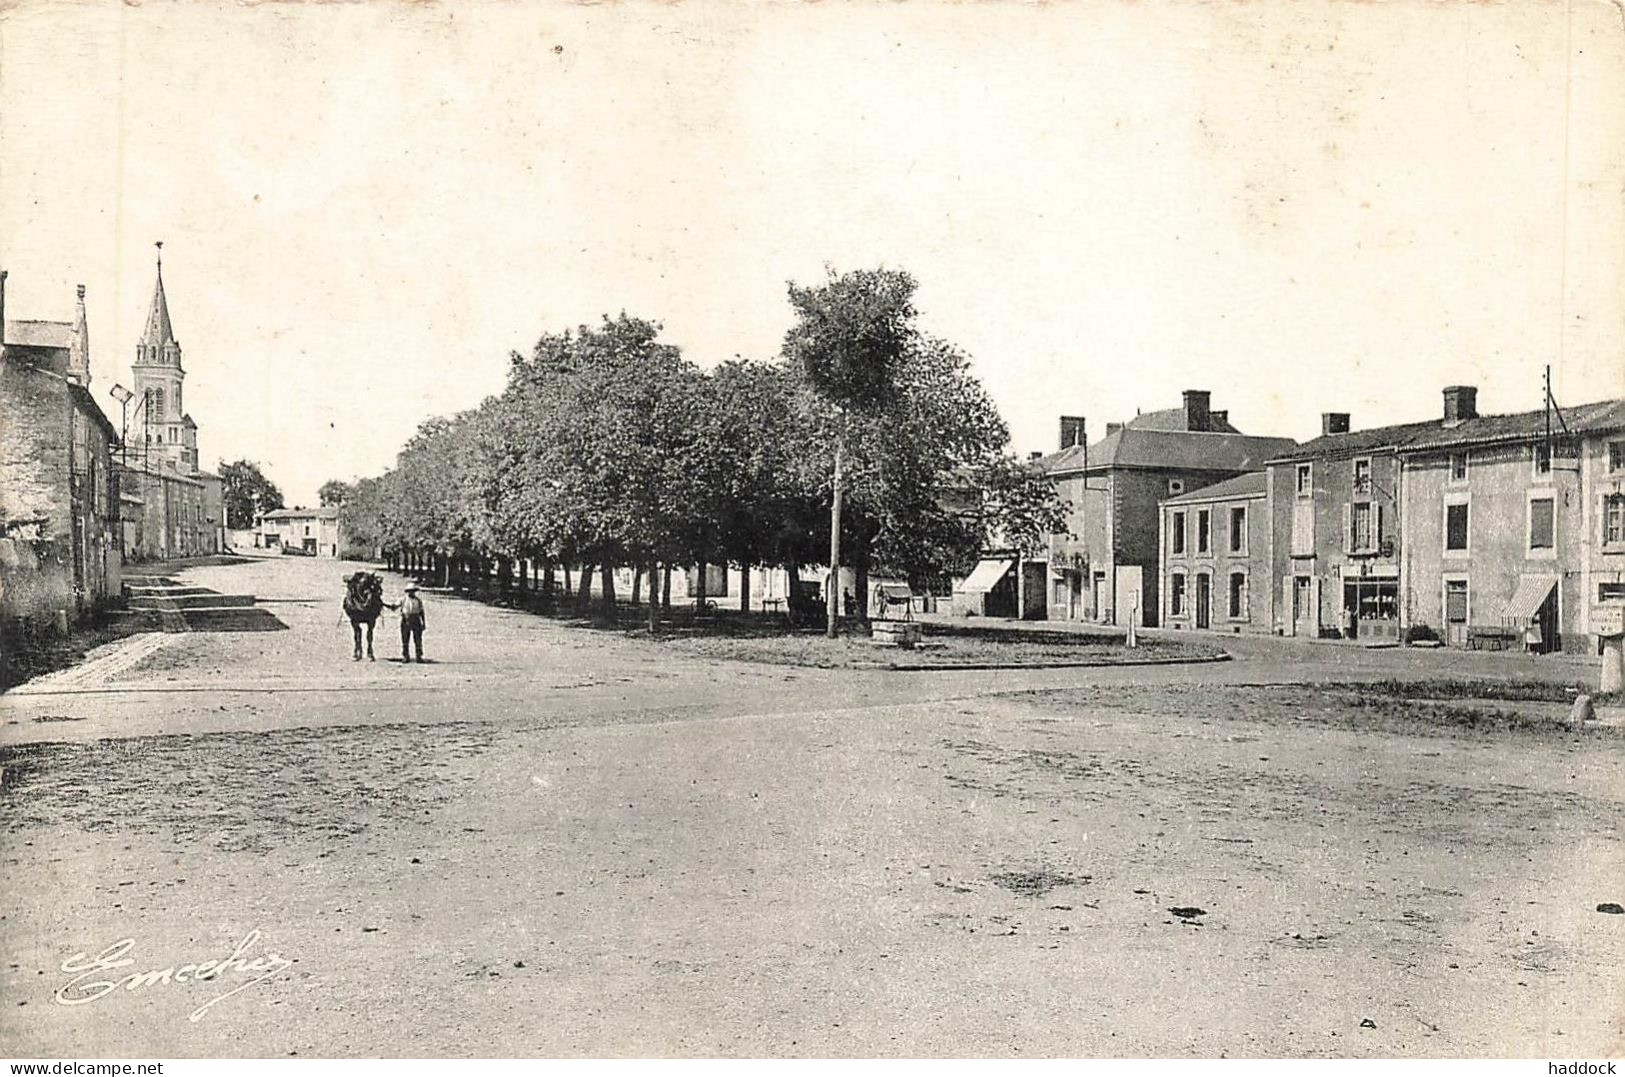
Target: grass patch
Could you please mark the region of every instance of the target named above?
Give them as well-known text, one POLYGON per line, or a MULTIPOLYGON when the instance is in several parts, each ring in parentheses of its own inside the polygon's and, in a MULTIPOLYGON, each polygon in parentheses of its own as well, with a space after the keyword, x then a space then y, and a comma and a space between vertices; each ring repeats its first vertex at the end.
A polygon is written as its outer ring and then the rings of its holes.
POLYGON ((0 663, 0 692, 12 688, 38 677, 76 665, 92 650, 107 643, 139 633, 157 630, 156 619, 126 614, 111 614, 100 619, 79 625, 68 638, 60 638, 48 626, 27 630, 19 626, 7 626, 4 663, 0 663))
POLYGON ((812 632, 790 633, 781 628, 750 633, 732 632, 665 638, 674 649, 705 658, 824 668, 877 669, 947 669, 992 666, 1037 667, 1072 664, 1107 665, 1162 661, 1202 661, 1224 657, 1227 653, 1217 646, 1162 639, 1142 639, 1138 647, 1129 649, 1122 639, 1069 633, 928 624, 923 628, 926 646, 915 650, 876 646, 867 635, 856 629, 833 640, 812 632))
POLYGON ((1035 690, 1016 694, 1042 699, 1046 704, 1154 715, 1176 715, 1182 718, 1216 722, 1244 721, 1272 725, 1318 724, 1347 729, 1445 737, 1488 735, 1577 736, 1625 741, 1625 728, 1589 724, 1579 729, 1566 725, 1568 705, 1561 700, 1432 699, 1420 696, 1368 691, 1367 683, 1285 685, 1117 686, 1035 690))
POLYGON ((1431 679, 1420 680, 1386 680, 1367 682, 1338 682, 1325 685, 1328 690, 1345 691, 1392 699, 1444 701, 1457 700, 1484 700, 1522 702, 1572 703, 1581 694, 1592 694, 1595 705, 1625 704, 1625 698, 1618 693, 1598 693, 1586 686, 1526 680, 1495 680, 1431 679))

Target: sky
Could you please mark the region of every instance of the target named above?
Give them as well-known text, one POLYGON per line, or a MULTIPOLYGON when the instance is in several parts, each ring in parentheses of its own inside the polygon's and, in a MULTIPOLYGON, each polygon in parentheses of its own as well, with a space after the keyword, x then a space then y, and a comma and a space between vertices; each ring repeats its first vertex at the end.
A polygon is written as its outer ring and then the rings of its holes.
POLYGON ((696 363, 775 356, 790 319, 785 283, 816 281, 827 267, 903 267, 918 279, 921 327, 962 347, 1010 425, 1015 452, 1055 448, 1059 415, 1086 415, 1092 431, 1205 388, 1245 433, 1313 437, 1322 411, 1351 411, 1355 427, 1433 417, 1445 384, 1477 384, 1483 411, 1537 409, 1548 363, 1561 403, 1625 395, 1625 6, 1617 2, 1355 2, 755 3, 395 3, 235 5, 14 0, 0 4, 0 249, 10 318, 71 319, 74 284, 87 284, 95 392, 128 377, 153 285, 153 241, 164 241, 164 276, 203 461, 257 459, 294 503, 312 503, 321 481, 380 473, 423 418, 471 407, 503 387, 508 355, 551 333, 622 311, 656 320, 696 363))

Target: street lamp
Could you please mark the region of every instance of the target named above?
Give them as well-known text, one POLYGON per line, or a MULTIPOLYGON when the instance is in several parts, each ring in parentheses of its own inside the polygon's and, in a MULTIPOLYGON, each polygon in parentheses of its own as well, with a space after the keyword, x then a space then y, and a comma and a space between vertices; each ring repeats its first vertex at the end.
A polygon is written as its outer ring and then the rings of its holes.
POLYGON ((110 387, 110 395, 121 404, 121 464, 127 466, 127 428, 128 404, 135 394, 121 385, 116 383, 110 387))

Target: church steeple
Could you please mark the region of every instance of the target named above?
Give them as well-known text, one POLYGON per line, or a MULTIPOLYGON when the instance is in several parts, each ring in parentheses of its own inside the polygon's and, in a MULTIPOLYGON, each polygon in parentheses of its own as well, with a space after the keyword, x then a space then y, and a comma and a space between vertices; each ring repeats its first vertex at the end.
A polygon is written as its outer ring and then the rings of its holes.
POLYGON ((173 333, 163 284, 161 254, 162 242, 158 242, 157 269, 155 289, 144 333, 138 345, 138 363, 149 364, 165 363, 176 366, 180 365, 180 347, 173 333))

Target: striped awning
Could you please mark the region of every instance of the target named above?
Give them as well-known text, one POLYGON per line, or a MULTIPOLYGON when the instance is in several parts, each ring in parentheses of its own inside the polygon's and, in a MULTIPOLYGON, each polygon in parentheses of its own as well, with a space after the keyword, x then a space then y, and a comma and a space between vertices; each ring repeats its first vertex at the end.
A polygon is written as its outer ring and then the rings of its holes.
POLYGON ((1522 625, 1532 620, 1558 583, 1556 575, 1525 575, 1520 577, 1518 587, 1502 613, 1503 624, 1522 625))
POLYGON ((992 590, 1014 566, 1014 560, 985 559, 978 562, 973 571, 957 589, 963 592, 984 593, 992 590))

